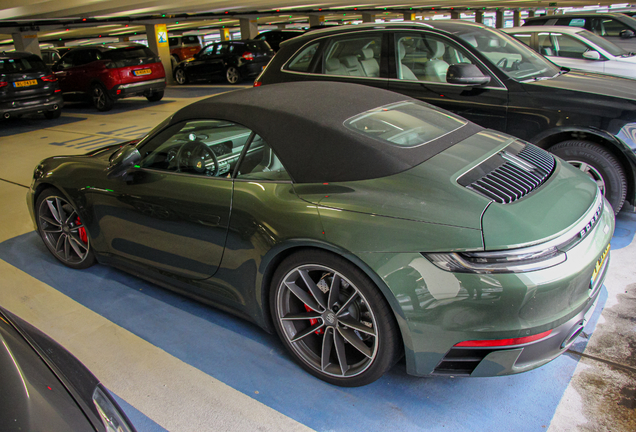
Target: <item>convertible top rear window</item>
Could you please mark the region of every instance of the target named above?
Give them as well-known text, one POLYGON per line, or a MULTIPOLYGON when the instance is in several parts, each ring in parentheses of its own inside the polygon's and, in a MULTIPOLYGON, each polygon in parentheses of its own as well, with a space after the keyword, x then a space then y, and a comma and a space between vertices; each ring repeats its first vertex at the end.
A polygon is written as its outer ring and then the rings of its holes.
POLYGON ((355 116, 345 121, 345 126, 360 133, 391 144, 403 147, 414 147, 426 144, 465 125, 467 121, 450 114, 433 110, 421 103, 404 101, 379 107, 355 116))

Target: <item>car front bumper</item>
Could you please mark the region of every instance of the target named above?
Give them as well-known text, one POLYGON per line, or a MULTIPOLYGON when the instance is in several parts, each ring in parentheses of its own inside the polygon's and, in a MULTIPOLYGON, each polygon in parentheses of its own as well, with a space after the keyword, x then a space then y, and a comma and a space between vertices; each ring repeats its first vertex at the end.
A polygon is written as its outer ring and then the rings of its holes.
POLYGON ((61 91, 50 95, 29 99, 0 103, 0 115, 4 116, 6 114, 11 116, 46 111, 53 111, 61 109, 64 105, 61 91))
POLYGON ((609 252, 604 258, 592 285, 591 279, 597 264, 607 248, 614 230, 614 219, 611 207, 606 203, 599 221, 591 232, 579 243, 567 252, 566 262, 545 269, 523 273, 487 274, 455 273, 439 269, 419 253, 361 253, 357 254, 382 280, 391 294, 386 296, 394 311, 403 337, 408 373, 417 376, 439 375, 454 376, 490 376, 514 374, 538 367, 559 356, 572 344, 592 313, 608 268, 609 252), (552 331, 538 341, 522 344, 466 348, 456 345, 469 341, 491 341, 526 337, 540 334, 552 331))
POLYGON ((124 84, 114 86, 110 91, 111 96, 117 99, 140 96, 150 96, 155 93, 163 91, 166 87, 166 82, 165 78, 160 78, 146 81, 124 84))

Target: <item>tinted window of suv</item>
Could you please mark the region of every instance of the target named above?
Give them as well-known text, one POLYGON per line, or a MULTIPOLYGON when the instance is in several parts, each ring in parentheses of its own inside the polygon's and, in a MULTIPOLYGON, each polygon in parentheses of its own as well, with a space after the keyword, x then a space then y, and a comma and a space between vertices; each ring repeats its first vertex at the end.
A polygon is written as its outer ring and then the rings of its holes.
POLYGON ((27 72, 38 71, 46 69, 46 66, 42 60, 34 56, 34 57, 23 58, 13 59, 6 59, 0 60, 0 73, 8 73, 27 72))
POLYGON ((245 46, 248 50, 256 52, 267 52, 271 51, 271 48, 267 42, 260 40, 247 42, 246 41, 245 46))
POLYGON ((102 53, 100 58, 111 60, 119 67, 133 66, 147 63, 155 57, 154 53, 148 48, 142 46, 138 47, 124 48, 110 50, 102 53), (139 60, 147 60, 141 62, 139 60))

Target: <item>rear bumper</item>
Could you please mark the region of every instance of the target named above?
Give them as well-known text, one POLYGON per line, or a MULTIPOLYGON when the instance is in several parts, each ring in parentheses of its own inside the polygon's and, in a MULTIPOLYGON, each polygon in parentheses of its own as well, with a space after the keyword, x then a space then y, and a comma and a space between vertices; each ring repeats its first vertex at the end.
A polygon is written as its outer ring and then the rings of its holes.
POLYGON ((241 66, 240 69, 241 76, 245 78, 250 77, 255 77, 259 75, 263 70, 267 63, 262 63, 246 63, 241 66))
POLYGON ((165 77, 162 78, 139 82, 117 85, 110 90, 111 97, 118 99, 139 96, 149 96, 155 93, 162 91, 166 88, 166 82, 165 77))
POLYGON ((61 91, 59 92, 48 96, 44 96, 32 99, 12 101, 8 102, 0 103, 0 116, 4 116, 6 114, 12 115, 25 114, 37 112, 60 110, 64 105, 61 91))

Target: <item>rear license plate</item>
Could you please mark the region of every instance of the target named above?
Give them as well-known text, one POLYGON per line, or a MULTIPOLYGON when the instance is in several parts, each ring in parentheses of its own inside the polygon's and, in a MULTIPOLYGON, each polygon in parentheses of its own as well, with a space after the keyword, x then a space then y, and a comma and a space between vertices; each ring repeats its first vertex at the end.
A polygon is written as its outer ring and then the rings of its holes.
POLYGON ((148 75, 152 73, 151 69, 143 69, 139 70, 134 70, 133 73, 135 76, 139 76, 148 75))
POLYGON ((609 243, 607 247, 604 251, 601 256, 597 261, 591 278, 591 282, 592 286, 594 286, 597 278, 598 277, 609 252, 610 248, 610 244, 609 243))
POLYGON ((14 87, 25 87, 35 85, 37 85, 37 80, 27 80, 23 81, 20 81, 14 82, 14 87))

